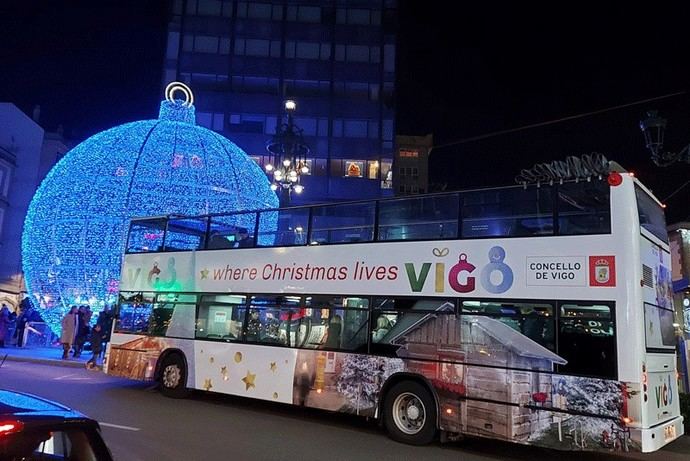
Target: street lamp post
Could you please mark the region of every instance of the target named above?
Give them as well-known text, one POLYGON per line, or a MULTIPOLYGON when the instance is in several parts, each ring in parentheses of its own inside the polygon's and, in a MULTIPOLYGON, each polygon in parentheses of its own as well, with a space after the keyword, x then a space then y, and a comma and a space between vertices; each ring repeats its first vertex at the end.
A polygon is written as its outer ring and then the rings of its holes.
POLYGON ((286 117, 286 121, 281 117, 278 121, 275 135, 267 142, 266 147, 270 157, 265 169, 271 181, 271 188, 278 194, 281 207, 290 206, 291 193, 301 194, 305 188, 301 183, 301 175, 309 173, 309 169, 306 162, 310 150, 303 138, 303 131, 294 122, 293 115, 296 109, 296 104, 294 100, 286 100, 284 106, 286 117))
POLYGON ((664 150, 664 137, 667 121, 658 115, 658 111, 648 111, 645 119, 640 121, 640 128, 643 132, 646 146, 650 151, 652 160, 657 166, 668 166, 676 162, 683 162, 690 163, 690 144, 686 146, 676 153, 670 152, 664 150))

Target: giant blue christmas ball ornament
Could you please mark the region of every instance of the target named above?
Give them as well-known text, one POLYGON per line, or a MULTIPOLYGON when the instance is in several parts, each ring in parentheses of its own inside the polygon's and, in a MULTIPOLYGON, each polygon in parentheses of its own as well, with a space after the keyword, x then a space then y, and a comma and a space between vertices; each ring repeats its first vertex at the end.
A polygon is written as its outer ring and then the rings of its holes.
POLYGON ((212 131, 196 125, 191 93, 184 86, 170 87, 165 100, 161 103, 159 119, 128 123, 94 135, 71 150, 49 173, 36 192, 27 213, 22 240, 22 257, 28 293, 54 332, 59 333, 61 319, 71 304, 90 304, 96 313, 116 299, 121 262, 129 219, 135 217, 175 214, 194 215, 278 207, 278 200, 261 168, 233 143, 212 131), (185 94, 186 100, 173 99, 173 92, 181 88, 185 94))

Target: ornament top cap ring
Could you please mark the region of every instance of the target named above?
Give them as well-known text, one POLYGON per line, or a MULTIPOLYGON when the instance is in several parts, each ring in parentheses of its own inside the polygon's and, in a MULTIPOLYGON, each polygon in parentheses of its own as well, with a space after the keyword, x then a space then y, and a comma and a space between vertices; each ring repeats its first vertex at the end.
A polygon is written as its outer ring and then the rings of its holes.
POLYGON ((165 96, 166 100, 175 103, 174 96, 175 91, 181 91, 184 95, 185 99, 184 100, 183 105, 187 107, 191 107, 194 103, 194 99, 193 94, 191 90, 188 86, 181 82, 170 82, 166 87, 165 92, 165 96))

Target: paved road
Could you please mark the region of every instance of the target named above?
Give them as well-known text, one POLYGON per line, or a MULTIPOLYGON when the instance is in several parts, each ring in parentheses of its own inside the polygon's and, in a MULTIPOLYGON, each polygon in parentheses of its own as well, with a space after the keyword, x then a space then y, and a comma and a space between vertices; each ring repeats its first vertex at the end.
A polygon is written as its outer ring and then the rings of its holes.
POLYGON ((636 454, 624 457, 595 453, 564 453, 517 445, 477 439, 443 445, 439 444, 423 447, 413 447, 392 442, 376 424, 353 417, 212 394, 195 393, 187 400, 174 400, 165 398, 147 384, 108 377, 99 372, 31 363, 7 362, 0 370, 0 387, 26 391, 65 403, 102 422, 105 439, 118 461, 227 459, 261 461, 294 460, 307 461, 370 460, 383 461, 425 460, 444 461, 525 460, 594 461, 635 459, 673 461, 690 460, 690 444, 688 438, 652 455, 636 454))

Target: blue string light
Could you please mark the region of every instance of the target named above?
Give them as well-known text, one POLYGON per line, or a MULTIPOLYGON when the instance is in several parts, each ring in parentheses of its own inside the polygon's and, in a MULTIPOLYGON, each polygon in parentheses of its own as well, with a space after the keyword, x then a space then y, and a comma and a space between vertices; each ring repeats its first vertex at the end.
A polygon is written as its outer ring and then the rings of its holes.
MULTIPOLYGON (((116 302, 121 261, 129 218, 173 214, 194 215, 278 207, 278 200, 262 170, 236 145, 213 131, 195 125, 194 105, 170 98, 161 102, 159 119, 129 123, 96 134, 71 150, 49 173, 38 189, 29 207, 22 237, 22 257, 28 293, 53 331, 59 335, 61 319, 71 304, 89 304, 96 314, 106 305, 116 302)), ((277 222, 275 214, 269 213, 269 218, 277 222)))

